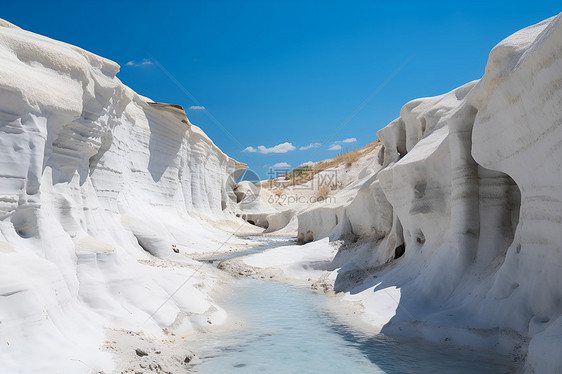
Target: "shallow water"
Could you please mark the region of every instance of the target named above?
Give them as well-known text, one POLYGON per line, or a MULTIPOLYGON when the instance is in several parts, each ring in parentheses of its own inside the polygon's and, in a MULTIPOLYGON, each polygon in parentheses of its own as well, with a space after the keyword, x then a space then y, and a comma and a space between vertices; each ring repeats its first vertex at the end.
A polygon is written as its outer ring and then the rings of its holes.
POLYGON ((354 331, 336 322, 335 318, 326 311, 327 297, 306 289, 283 283, 262 281, 251 279, 241 279, 217 302, 229 312, 233 319, 241 321, 241 327, 227 334, 203 336, 195 350, 200 360, 192 369, 199 373, 394 373, 484 373, 511 373, 516 369, 511 367, 507 358, 491 352, 463 349, 447 344, 438 345, 420 341, 400 341, 380 335, 370 337, 354 331))
POLYGON ((254 246, 243 251, 238 251, 219 253, 209 257, 200 258, 199 260, 202 261, 207 262, 216 266, 222 261, 230 260, 234 258, 246 256, 264 251, 264 250, 289 245, 293 245, 297 244, 296 238, 284 237, 279 237, 271 236, 267 237, 263 236, 245 236, 244 239, 253 240, 264 243, 259 245, 254 246))

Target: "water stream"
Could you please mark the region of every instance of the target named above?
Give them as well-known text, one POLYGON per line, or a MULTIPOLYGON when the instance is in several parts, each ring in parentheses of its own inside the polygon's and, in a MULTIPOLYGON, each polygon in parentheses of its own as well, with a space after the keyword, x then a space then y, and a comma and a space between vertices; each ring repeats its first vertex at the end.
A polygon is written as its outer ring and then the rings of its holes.
MULTIPOLYGON (((327 311, 328 297, 313 292, 307 289, 283 283, 245 278, 237 281, 218 301, 240 325, 234 331, 218 335, 202 335, 196 350, 200 360, 192 369, 199 373, 385 373, 389 374, 432 373, 462 374, 469 373, 496 374, 516 372, 517 368, 512 366, 508 358, 489 351, 465 349, 449 344, 434 344, 418 340, 397 340, 381 335, 367 336, 338 323, 336 318, 327 311)), ((278 239, 258 248, 254 248, 252 253, 276 246, 290 244, 278 239)), ((230 253, 222 255, 232 259, 236 255, 230 253)), ((223 258, 214 258, 215 263, 223 258)))

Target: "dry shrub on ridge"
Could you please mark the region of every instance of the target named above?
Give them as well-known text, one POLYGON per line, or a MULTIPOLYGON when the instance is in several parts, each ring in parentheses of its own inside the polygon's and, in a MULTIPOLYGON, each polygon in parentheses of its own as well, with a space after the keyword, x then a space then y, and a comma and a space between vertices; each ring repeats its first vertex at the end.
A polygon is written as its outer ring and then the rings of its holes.
MULTIPOLYGON (((378 139, 362 148, 351 151, 346 153, 342 151, 334 158, 322 161, 312 166, 301 166, 284 175, 285 181, 289 181, 288 185, 300 185, 308 182, 313 179, 315 175, 327 169, 335 168, 343 164, 347 167, 349 167, 366 154, 370 153, 381 144, 380 140, 378 139)), ((261 187, 272 189, 278 184, 277 179, 272 179, 262 183, 261 187)))
POLYGON ((326 199, 328 196, 330 192, 331 188, 327 185, 323 185, 319 187, 317 193, 317 199, 318 201, 322 201, 326 199))

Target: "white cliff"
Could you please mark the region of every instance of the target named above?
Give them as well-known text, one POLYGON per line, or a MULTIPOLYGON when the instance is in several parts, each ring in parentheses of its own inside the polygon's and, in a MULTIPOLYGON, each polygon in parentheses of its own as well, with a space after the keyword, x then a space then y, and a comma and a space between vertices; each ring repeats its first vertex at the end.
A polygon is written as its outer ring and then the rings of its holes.
POLYGON ((225 313, 208 298, 207 293, 220 276, 198 272, 199 264, 187 257, 186 253, 216 250, 230 234, 214 227, 229 218, 235 199, 232 189, 236 175, 245 167, 222 153, 200 129, 190 124, 181 107, 156 103, 133 92, 115 77, 120 68, 117 64, 76 47, 28 32, 2 21, 0 27, 0 350, 2 372, 72 372, 111 371, 114 366, 111 355, 101 350, 108 328, 143 331, 147 334, 162 335, 163 329, 180 337, 196 328, 223 319, 225 313))
MULTIPOLYGON (((562 339, 562 173, 562 18, 561 14, 510 36, 492 50, 484 77, 441 96, 415 100, 403 106, 399 118, 378 132, 382 145, 372 146, 356 165, 337 165, 337 173, 347 173, 341 190, 329 193, 336 201, 319 203, 314 189, 304 193, 290 187, 284 192, 306 197, 302 205, 278 204, 275 193, 245 182, 236 186, 235 181, 245 166, 223 154, 200 129, 190 123, 180 106, 156 103, 135 93, 116 78, 119 65, 73 46, 31 33, 0 19, 0 372, 109 372, 117 368, 111 352, 116 333, 138 335, 143 340, 179 341, 199 328, 225 320, 225 313, 208 295, 223 279, 221 273, 192 260, 192 254, 223 250, 222 245, 243 220, 273 230, 293 231, 298 214, 298 238, 310 244, 277 248, 240 260, 251 267, 274 269, 269 273, 312 283, 316 289, 332 288, 364 306, 364 320, 382 332, 492 348, 524 360, 528 373, 555 373, 562 368, 559 352, 562 339)), ((171 371, 182 371, 183 357, 170 353, 171 371)))
POLYGON ((363 301, 368 321, 386 333, 416 335, 435 340, 452 340, 465 344, 493 347, 525 359, 527 372, 552 373, 561 371, 560 343, 562 339, 562 149, 562 14, 513 34, 492 49, 483 78, 441 96, 415 100, 403 106, 399 118, 377 133, 384 146, 379 149, 381 169, 361 187, 351 203, 311 208, 299 215, 299 235, 310 240, 330 236, 334 241, 344 234, 353 235, 358 244, 340 249, 333 262, 334 267, 340 267, 334 288, 348 293, 346 298, 363 301))

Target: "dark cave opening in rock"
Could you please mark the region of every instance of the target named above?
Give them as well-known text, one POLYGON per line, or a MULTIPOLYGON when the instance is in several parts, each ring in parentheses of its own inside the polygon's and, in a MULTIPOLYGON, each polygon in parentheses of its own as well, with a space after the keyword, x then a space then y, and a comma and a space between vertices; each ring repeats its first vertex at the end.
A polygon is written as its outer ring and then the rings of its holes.
POLYGON ((395 254, 394 258, 397 259, 403 256, 405 252, 405 244, 402 244, 395 248, 395 254))

